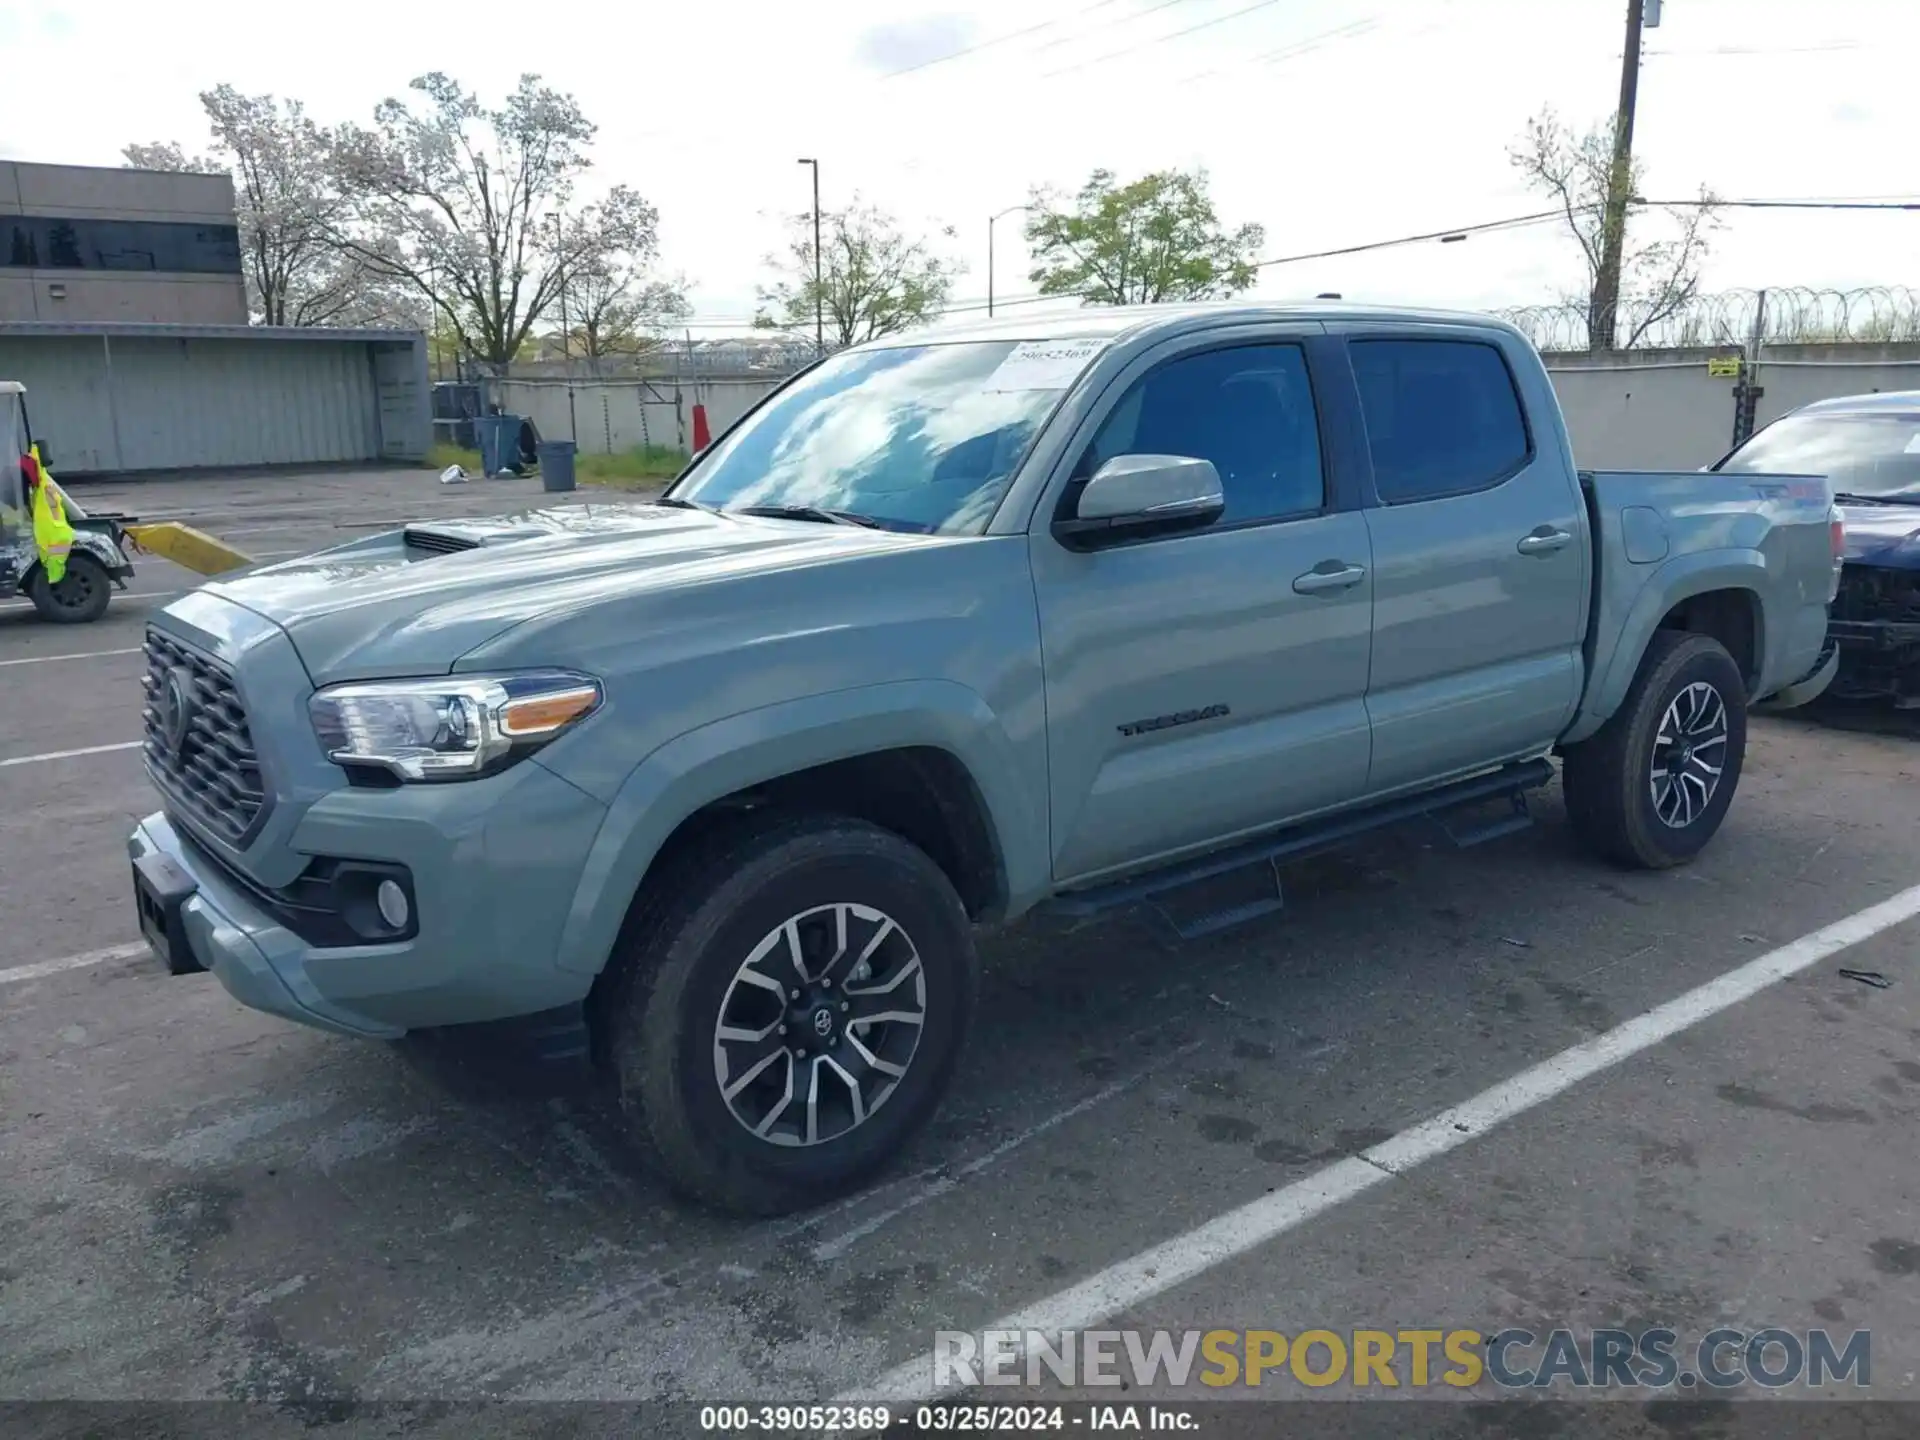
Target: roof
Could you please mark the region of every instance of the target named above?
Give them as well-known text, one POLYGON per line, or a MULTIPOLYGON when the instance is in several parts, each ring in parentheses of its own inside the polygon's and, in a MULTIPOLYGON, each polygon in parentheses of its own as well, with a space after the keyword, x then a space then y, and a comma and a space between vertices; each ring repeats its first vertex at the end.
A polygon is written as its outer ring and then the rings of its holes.
POLYGON ((1920 412, 1920 391, 1896 391, 1834 397, 1812 402, 1800 408, 1800 413, 1908 414, 1920 412))
POLYGON ((982 340, 1060 340, 1080 338, 1107 338, 1154 329, 1175 329, 1206 321, 1243 320, 1256 322, 1381 320, 1506 326, 1506 322, 1487 314, 1329 301, 1271 302, 1230 300, 1129 306, 1088 306, 1071 311, 946 322, 868 342, 864 348, 885 348, 916 344, 982 340))
POLYGON ((416 329, 356 329, 325 327, 290 327, 114 322, 13 321, 0 323, 0 337, 89 337, 183 339, 226 339, 247 342, 303 341, 321 343, 413 343, 424 338, 424 332, 416 329))
POLYGON ((15 394, 25 394, 25 388, 21 381, 0 379, 0 395, 15 394))

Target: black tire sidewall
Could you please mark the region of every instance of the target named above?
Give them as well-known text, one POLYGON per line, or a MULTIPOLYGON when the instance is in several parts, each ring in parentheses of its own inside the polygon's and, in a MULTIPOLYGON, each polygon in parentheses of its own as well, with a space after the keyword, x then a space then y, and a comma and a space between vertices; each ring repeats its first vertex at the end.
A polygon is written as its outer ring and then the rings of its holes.
POLYGON ((722 1189, 736 1205, 749 1190, 758 1196, 743 1208, 783 1209, 843 1190, 890 1158, 930 1115, 947 1086, 972 1016, 976 978, 967 917, 943 874, 920 852, 894 836, 851 823, 792 838, 761 855, 695 909, 670 949, 638 1021, 639 1066, 623 1066, 622 1086, 637 1084, 655 1147, 672 1168, 711 1173, 715 1182, 698 1189, 722 1189), (712 1045, 720 1006, 739 966, 768 932, 802 911, 837 902, 859 903, 883 911, 904 931, 919 953, 926 980, 926 1020, 914 1058, 897 1087, 868 1119, 846 1135, 809 1147, 778 1146, 751 1135, 730 1111, 714 1075, 712 1045))
POLYGON ((1647 703, 1632 728, 1624 780, 1632 788, 1627 798, 1639 848, 1648 848, 1675 862, 1698 854, 1718 831, 1732 803, 1742 771, 1747 733, 1746 690, 1737 666, 1724 649, 1709 640, 1677 653, 1661 681, 1644 692, 1647 703), (1705 808, 1685 827, 1670 827, 1658 816, 1651 790, 1654 743, 1668 708, 1689 685, 1704 682, 1714 688, 1727 714, 1726 756, 1719 782, 1705 808))
POLYGON ((39 614, 53 623, 88 623, 99 619, 105 611, 110 600, 110 578, 104 566, 91 555, 76 551, 67 558, 67 575, 86 573, 92 585, 95 600, 83 608, 62 606, 55 597, 56 586, 48 580, 44 565, 36 571, 31 585, 30 596, 39 614))

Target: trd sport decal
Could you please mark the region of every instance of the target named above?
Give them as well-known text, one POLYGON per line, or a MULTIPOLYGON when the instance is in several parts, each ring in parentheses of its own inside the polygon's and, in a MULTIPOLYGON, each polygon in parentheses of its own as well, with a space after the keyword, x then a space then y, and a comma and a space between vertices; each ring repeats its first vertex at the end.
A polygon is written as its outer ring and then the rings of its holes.
POLYGON ((1230 714, 1230 707, 1224 704, 1215 704, 1201 709, 1183 711, 1122 724, 1117 727, 1121 735, 1131 737, 1147 733, 1224 717, 1230 714))

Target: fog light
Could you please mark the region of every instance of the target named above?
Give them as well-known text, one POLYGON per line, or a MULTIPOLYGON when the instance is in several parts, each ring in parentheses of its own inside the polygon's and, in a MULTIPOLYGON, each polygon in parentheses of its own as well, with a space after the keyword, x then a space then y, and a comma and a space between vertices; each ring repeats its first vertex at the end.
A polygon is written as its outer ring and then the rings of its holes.
POLYGON ((382 879, 377 887, 375 897, 379 914, 389 927, 397 931, 406 929, 410 919, 410 909, 407 897, 402 887, 392 879, 382 879))

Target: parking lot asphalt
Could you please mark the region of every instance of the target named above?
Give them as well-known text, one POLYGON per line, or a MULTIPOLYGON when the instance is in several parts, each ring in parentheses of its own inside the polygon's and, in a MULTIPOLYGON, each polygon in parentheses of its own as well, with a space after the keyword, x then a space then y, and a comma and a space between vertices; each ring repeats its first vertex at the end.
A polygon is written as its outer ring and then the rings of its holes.
MULTIPOLYGON (((145 617, 194 578, 151 560, 99 625, 47 627, 17 604, 0 616, 0 1399, 260 1399, 320 1425, 327 1400, 484 1397, 799 1401, 862 1393, 924 1360, 936 1333, 1037 1314, 1108 1327, 1301 1330, 1669 1327, 1690 1341, 1716 1328, 1871 1331, 1871 1388, 1787 1386, 1770 1398, 1920 1400, 1920 921, 1898 919, 1475 1133, 1291 1222, 1206 1251, 1218 1217, 1288 1195, 1451 1107, 1920 882, 1920 734, 1895 724, 1878 733, 1797 717, 1755 719, 1746 770, 1726 828, 1695 865, 1658 874, 1613 871, 1575 850, 1553 789, 1536 798, 1533 830, 1461 851, 1435 829, 1400 831, 1287 871, 1284 914, 1204 941, 1177 945, 1140 916, 1069 929, 1037 923, 987 937, 980 1021, 950 1101, 924 1138, 872 1190, 818 1213, 747 1224, 681 1204, 633 1162, 602 1096, 495 1073, 474 1054, 334 1039, 240 1009, 209 976, 166 978, 136 944, 123 840, 153 803, 134 741, 145 617), (1182 1258, 1170 1284, 1132 1263, 1148 1251, 1182 1258)), ((429 473, 389 471, 80 486, 81 504, 191 521, 265 558, 303 552, 416 514, 485 513, 537 499, 531 480, 439 487, 429 473)))

